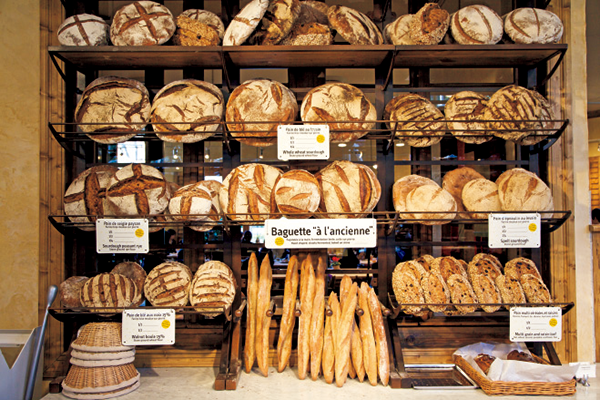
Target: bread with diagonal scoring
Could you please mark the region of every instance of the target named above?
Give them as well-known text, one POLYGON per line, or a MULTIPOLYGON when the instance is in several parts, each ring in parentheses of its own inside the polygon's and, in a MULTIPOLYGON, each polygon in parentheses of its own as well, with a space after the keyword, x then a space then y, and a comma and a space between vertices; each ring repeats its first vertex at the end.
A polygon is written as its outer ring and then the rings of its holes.
POLYGON ((144 295, 153 306, 176 307, 181 307, 188 304, 190 287, 192 280, 192 274, 189 268, 185 264, 174 261, 166 261, 152 269, 148 274, 144 286, 144 295))

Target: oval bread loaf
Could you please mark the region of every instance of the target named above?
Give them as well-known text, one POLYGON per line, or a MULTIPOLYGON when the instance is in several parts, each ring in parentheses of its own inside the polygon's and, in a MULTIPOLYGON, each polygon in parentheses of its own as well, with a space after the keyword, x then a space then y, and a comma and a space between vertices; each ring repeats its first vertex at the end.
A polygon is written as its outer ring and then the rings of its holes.
POLYGON ((487 106, 487 97, 478 93, 470 91, 463 91, 453 95, 447 102, 444 108, 444 113, 447 120, 448 130, 459 140, 466 143, 477 144, 485 143, 493 138, 493 136, 486 133, 487 126, 485 122, 477 122, 483 120, 487 106))
POLYGON ((456 13, 452 14, 450 28, 453 38, 460 44, 496 44, 502 39, 503 31, 503 22, 499 15, 492 9, 484 5, 472 5, 460 9, 456 13))
POLYGON ((399 17, 394 21, 386 26, 384 30, 384 36, 386 43, 397 45, 411 45, 415 44, 410 37, 409 33, 410 29, 410 24, 415 15, 411 14, 407 14, 399 17))
POLYGON ((410 192, 406 199, 406 203, 407 211, 412 212, 410 215, 413 219, 417 219, 419 223, 427 225, 437 225, 444 224, 455 218, 457 209, 457 204, 451 194, 438 186, 428 185, 424 185, 418 187, 410 192))
POLYGON ((193 9, 187 9, 182 12, 179 16, 184 16, 200 22, 207 25, 212 28, 217 32, 219 38, 223 39, 225 29, 222 21, 220 17, 214 13, 207 10, 193 9))
POLYGON ((152 1, 136 1, 127 5, 117 11, 113 17, 113 21, 110 30, 110 35, 112 43, 116 46, 140 46, 159 45, 168 41, 174 33, 176 29, 175 19, 169 9, 163 5, 152 1))
POLYGON ((396 265, 395 271, 399 272, 403 272, 405 271, 414 275, 417 280, 421 281, 426 272, 425 268, 419 263, 414 260, 410 260, 408 261, 402 262, 396 265))
POLYGON ((410 24, 410 28, 409 35, 414 44, 423 45, 435 45, 440 43, 444 37, 448 29, 450 22, 450 14, 445 10, 440 8, 437 3, 426 3, 415 15, 410 24))
POLYGON ((312 0, 305 0, 300 2, 300 13, 297 20, 296 19, 295 25, 307 24, 316 23, 323 25, 328 25, 328 21, 327 14, 329 7, 325 2, 312 0))
POLYGON ((520 278, 520 282, 528 302, 531 303, 551 303, 552 299, 550 293, 548 289, 542 280, 539 276, 532 274, 523 274, 520 278))
POLYGON ((524 44, 543 44, 556 43, 561 39, 563 32, 563 25, 558 16, 551 12, 546 10, 534 8, 519 8, 507 14, 504 18, 504 29, 508 35, 515 43, 524 44))
POLYGON ((476 212, 470 216, 476 219, 487 219, 489 212, 496 212, 502 210, 501 204, 499 198, 497 185, 493 182, 484 178, 472 180, 466 183, 462 191, 462 201, 466 209, 471 212, 476 212), (482 211, 489 211, 487 212, 480 212, 482 211))
POLYGON ((394 270, 392 277, 392 286, 397 302, 405 313, 414 315, 422 313, 425 309, 417 304, 425 304, 425 297, 419 280, 411 273, 407 271, 394 270), (412 304, 410 305, 402 305, 404 304, 412 304))
POLYGON ((185 264, 174 261, 167 261, 157 266, 151 270, 146 279, 144 286, 144 290, 145 296, 152 305, 158 307, 182 307, 187 305, 192 278, 192 274, 189 268, 185 264))
POLYGON ((447 278, 447 284, 449 289, 452 302, 459 314, 468 314, 476 311, 477 307, 476 303, 478 302, 472 287, 468 280, 464 275, 458 274, 453 274, 447 278), (467 305, 459 305, 461 304, 469 304, 467 305))
POLYGON ((518 145, 527 146, 536 144, 547 138, 547 135, 551 134, 555 130, 557 130, 561 125, 557 122, 552 122, 555 118, 551 103, 539 93, 535 91, 531 91, 531 93, 539 102, 541 110, 540 109, 539 121, 536 127, 541 130, 527 133, 530 135, 517 140, 518 145))
MULTIPOLYGON (((413 190, 420 186, 427 185, 439 186, 436 182, 428 178, 415 174, 405 176, 397 180, 394 184, 392 190, 394 209, 399 212, 403 213, 408 211, 406 201, 408 194, 413 190)), ((406 214, 402 214, 401 217, 406 218, 410 217, 406 214)))
POLYGON ((201 314, 209 318, 213 318, 223 313, 224 310, 232 304, 236 293, 236 285, 233 273, 227 265, 219 261, 209 261, 199 266, 195 274, 192 282, 189 296, 191 305, 195 307, 201 314))
POLYGON ((278 211, 289 217, 294 217, 295 214, 304 214, 301 218, 307 218, 318 209, 321 199, 320 188, 318 180, 310 173, 304 170, 291 170, 281 175, 274 187, 272 194, 278 211))
POLYGON ((344 40, 353 45, 378 45, 383 44, 383 37, 377 26, 372 22, 370 18, 361 12, 345 6, 337 5, 329 7, 327 14, 329 25, 340 34, 344 40))
POLYGON ((293 45, 297 46, 318 45, 331 45, 333 42, 333 36, 330 29, 327 25, 312 22, 310 23, 294 25, 289 35, 280 42, 281 45, 293 45))
POLYGON ((417 94, 404 94, 394 98, 386 105, 383 116, 385 120, 391 120, 387 123, 390 130, 396 130, 396 137, 411 146, 416 147, 427 147, 438 143, 441 141, 446 129, 446 123, 442 121, 444 117, 441 111, 427 99, 417 94))
POLYGON ((500 305, 494 305, 502 302, 502 298, 498 288, 491 277, 483 275, 476 275, 471 276, 471 283, 475 294, 479 303, 483 303, 488 305, 482 305, 481 308, 487 313, 492 313, 500 309, 500 305))
POLYGON ((498 258, 492 254, 488 253, 478 253, 473 256, 472 261, 476 262, 481 260, 485 260, 493 265, 502 273, 504 267, 498 258))
POLYGON ((443 257, 438 257, 431 261, 431 271, 434 272, 439 273, 446 282, 449 278, 449 277, 456 274, 461 275, 465 278, 468 277, 467 273, 461 262, 457 259, 451 256, 445 256, 443 257))
POLYGON ((514 173, 502 180, 498 187, 499 200, 503 211, 553 211, 554 207, 552 193, 548 186, 534 174, 528 173, 514 173))
POLYGON ((522 257, 519 257, 512 259, 506 263, 504 270, 505 275, 513 279, 520 280, 521 276, 525 274, 529 274, 538 276, 541 280, 541 275, 536 265, 532 260, 522 257))
MULTIPOLYGON (((102 273, 86 281, 81 290, 81 302, 84 307, 95 308, 114 307, 123 308, 132 306, 137 295, 137 287, 131 279, 119 274, 102 273)), ((106 312, 120 312, 119 309, 109 308, 101 311, 106 312)))
POLYGON ((83 307, 81 300, 81 291, 84 285, 89 278, 84 276, 73 276, 63 281, 59 286, 59 293, 62 306, 68 308, 76 308, 83 307))
POLYGON ((475 275, 480 275, 489 276, 494 282, 498 276, 502 275, 501 269, 497 267, 498 266, 487 259, 474 259, 468 264, 467 271, 468 277, 472 280, 475 275))
POLYGON ((269 0, 252 0, 235 16, 225 31, 223 38, 223 46, 238 46, 243 44, 254 31, 263 17, 269 5, 269 0))
POLYGON ((420 281, 424 295, 425 300, 428 304, 429 309, 434 312, 442 312, 446 310, 447 306, 445 305, 434 305, 437 304, 445 304, 450 303, 450 291, 443 278, 440 274, 436 273, 425 272, 420 281))
POLYGON ((519 304, 526 303, 526 298, 521 285, 519 279, 515 279, 505 275, 501 275, 496 278, 495 282, 500 292, 502 297, 503 303, 508 303, 505 306, 506 309, 510 309, 510 304, 519 304))
POLYGON ((103 46, 108 44, 109 26, 102 18, 91 14, 84 13, 71 16, 65 19, 58 29, 57 33, 60 44, 64 46, 103 46))

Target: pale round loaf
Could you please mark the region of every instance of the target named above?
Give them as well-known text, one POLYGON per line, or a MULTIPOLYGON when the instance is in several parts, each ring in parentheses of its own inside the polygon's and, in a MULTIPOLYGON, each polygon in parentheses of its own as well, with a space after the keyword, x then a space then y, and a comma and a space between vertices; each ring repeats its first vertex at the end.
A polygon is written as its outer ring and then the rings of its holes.
POLYGON ((210 191, 201 183, 195 183, 184 186, 175 192, 169 201, 168 209, 170 214, 175 221, 202 221, 208 219, 208 215, 211 209, 212 203, 212 199, 210 191), (190 214, 199 214, 197 215, 188 215, 190 214))
POLYGON ((507 178, 502 180, 498 187, 499 198, 503 211, 536 211, 540 212, 547 211, 553 211, 554 207, 552 193, 548 186, 540 179, 537 176, 526 173, 513 173, 507 178))
MULTIPOLYGON (((417 175, 407 175, 397 180, 394 184, 392 190, 393 201, 394 209, 399 212, 407 212, 406 199, 409 193, 416 188, 423 185, 432 185, 438 187, 440 186, 434 181, 425 177, 417 175)), ((405 214, 400 217, 408 218, 408 214, 405 214)))
POLYGON ((263 17, 269 5, 269 0, 252 0, 238 13, 228 26, 224 33, 222 45, 225 46, 238 46, 243 44, 254 31, 263 17))
POLYGON ((81 298, 81 291, 84 285, 89 278, 84 276, 73 276, 63 281, 59 286, 59 294, 61 303, 63 307, 70 308, 77 308, 82 307, 81 298))
POLYGON ((109 30, 109 25, 100 17, 90 14, 83 13, 71 16, 65 19, 59 27, 57 31, 58 39, 61 45, 66 46, 103 46, 108 44, 109 30))
POLYGON ((498 194, 498 186, 493 182, 484 178, 472 180, 466 183, 462 192, 462 201, 467 211, 477 212, 471 216, 476 219, 488 219, 488 212, 496 212, 501 211, 501 206, 498 194), (488 211, 486 212, 479 212, 481 211, 488 211))
POLYGON ((214 29, 217 33, 220 39, 223 39, 225 28, 223 23, 219 16, 211 12, 206 10, 194 9, 187 9, 182 12, 179 16, 184 16, 200 22, 205 24, 214 29))
POLYGON ((111 177, 107 190, 107 198, 112 210, 116 215, 127 216, 154 214, 160 214, 167 208, 171 195, 169 187, 162 173, 154 167, 143 164, 131 164, 122 168, 111 177))
POLYGON ((219 195, 219 200, 223 211, 231 220, 260 220, 268 218, 271 213, 275 211, 271 206, 271 196, 273 188, 282 171, 277 168, 268 165, 251 163, 239 166, 231 171, 224 180, 219 195), (254 214, 252 215, 237 215, 239 214, 254 214))
MULTIPOLYGON (((95 222, 97 217, 101 217, 108 213, 110 209, 106 197, 106 189, 113 174, 117 172, 118 168, 111 166, 95 166, 84 171, 76 177, 66 190, 63 200, 63 205, 65 213, 71 222, 82 223, 95 222)), ((95 226, 91 228, 81 228, 79 229, 90 231, 95 230, 95 226)))
POLYGON ((187 305, 192 278, 192 274, 189 268, 185 264, 174 261, 167 261, 157 266, 151 270, 146 279, 144 286, 144 292, 145 296, 152 305, 156 307, 182 307, 187 305))
POLYGON ((275 45, 279 43, 291 32, 292 28, 300 13, 301 8, 299 0, 271 0, 261 23, 250 39, 250 44, 265 45, 275 45))
POLYGON ((427 99, 417 94, 402 94, 389 101, 384 110, 384 120, 391 120, 387 124, 390 130, 397 129, 396 134, 397 138, 411 146, 416 147, 427 147, 438 143, 441 141, 446 129, 446 123, 439 120, 445 120, 441 111, 427 99), (408 121, 406 122, 394 122, 396 121, 408 121))
POLYGON ((410 24, 409 36, 412 42, 419 45, 435 45, 440 43, 444 37, 449 27, 450 21, 450 14, 445 10, 440 8, 437 3, 426 3, 415 15, 410 24))
POLYGON ((345 6, 335 5, 329 7, 327 14, 329 25, 340 34, 344 40, 353 45, 378 45, 383 44, 383 37, 377 26, 372 22, 370 18, 361 12, 345 6))
POLYGON ((312 23, 316 23, 324 25, 328 25, 328 21, 327 14, 329 7, 325 2, 310 0, 300 1, 300 13, 294 25, 308 24, 312 23))
POLYGON ((502 39, 503 31, 503 22, 499 15, 492 9, 484 5, 473 5, 462 8, 453 14, 452 13, 450 28, 453 38, 460 44, 496 44, 502 39))
POLYGON ((308 122, 349 121, 354 122, 346 122, 328 123, 330 130, 330 142, 335 143, 354 141, 365 135, 371 130, 375 128, 375 122, 377 118, 376 109, 366 97, 362 91, 354 86, 343 83, 328 83, 311 89, 305 97, 301 105, 301 119, 308 122))
MULTIPOLYGON (((208 220, 215 222, 221 220, 221 208, 219 198, 219 194, 221 189, 223 185, 219 182, 214 180, 207 180, 197 183, 205 187, 209 191, 211 198, 211 205, 209 213, 208 220)), ((212 224, 207 224, 205 223, 201 225, 194 225, 188 226, 193 230, 201 232, 205 232, 210 230, 216 225, 212 224)))
POLYGON ((236 282, 232 271, 227 265, 219 261, 209 261, 199 266, 195 274, 191 285, 190 294, 190 304, 195 307, 201 314, 209 318, 212 318, 223 313, 223 310, 230 306, 233 302, 236 292, 236 282))
POLYGON ((475 144, 480 144, 488 141, 492 139, 494 135, 488 135, 486 131, 487 127, 486 123, 477 121, 483 120, 487 106, 487 97, 478 93, 470 91, 463 91, 453 95, 447 102, 444 108, 444 113, 447 120, 448 130, 459 140, 466 143, 475 144))
POLYGON ((471 180, 484 178, 480 173, 469 167, 459 167, 446 173, 443 178, 442 184, 442 188, 449 192, 454 198, 457 204, 458 217, 467 219, 472 218, 470 214, 464 213, 465 209, 462 199, 462 192, 465 185, 471 180))
MULTIPOLYGON (((111 307, 124 308, 132 306, 137 296, 137 286, 131 279, 119 274, 102 273, 86 281, 82 288, 80 297, 83 307, 94 308, 111 307)), ((104 312, 120 312, 119 309, 108 308, 100 311, 104 312)))
POLYGON ((321 199, 320 188, 318 180, 308 171, 296 169, 287 172, 281 175, 274 187, 272 194, 277 210, 288 217, 293 217, 297 214, 304 214, 300 218, 309 218, 312 213, 318 209, 321 199))
POLYGON ((172 36, 176 29, 176 25, 174 17, 168 8, 158 3, 150 1, 137 1, 123 7, 116 12, 114 16, 110 31, 111 42, 116 46, 142 46, 159 45, 168 41, 172 36))
POLYGON ((520 145, 527 145, 527 146, 536 144, 547 138, 547 135, 552 134, 554 130, 558 129, 561 125, 557 122, 552 122, 555 118, 550 102, 538 92, 534 91, 529 91, 539 102, 541 109, 539 118, 539 122, 536 127, 541 129, 538 131, 528 133, 532 136, 523 137, 516 142, 520 145))
POLYGON ((397 45, 411 45, 415 44, 411 39, 409 33, 410 28, 410 24, 415 15, 412 14, 408 14, 399 16, 396 20, 389 24, 384 28, 384 36, 386 43, 397 45))
POLYGON ((278 122, 294 121, 298 112, 297 101, 293 92, 281 83, 268 79, 257 79, 246 81, 232 92, 227 102, 226 115, 227 126, 232 136, 242 143, 259 147, 271 146, 276 143, 278 123, 270 123, 271 121, 278 122), (243 122, 265 122, 263 123, 245 123, 243 122))
POLYGON ((358 218, 364 215, 354 213, 363 213, 372 211, 381 197, 381 186, 375 174, 367 171, 368 167, 360 164, 356 164, 349 161, 334 161, 315 175, 320 184, 322 196, 319 211, 326 213, 326 218, 358 218))
POLYGON ((406 199, 406 203, 407 211, 412 212, 411 218, 420 220, 419 223, 427 225, 441 225, 449 222, 456 216, 457 206, 455 201, 451 194, 438 186, 430 185, 423 185, 412 190, 408 195, 406 199), (433 220, 441 220, 439 221, 431 221, 433 220))
POLYGON ((204 23, 186 16, 181 15, 176 18, 177 29, 172 39, 174 45, 185 46, 216 46, 219 44, 220 40, 218 33, 214 28, 204 23))
POLYGON ((118 264, 111 270, 110 274, 118 274, 126 277, 132 280, 137 287, 136 296, 133 300, 132 305, 136 307, 140 305, 143 301, 143 293, 144 285, 147 275, 144 269, 136 262, 125 261, 118 264))
POLYGON ((185 79, 172 82, 163 87, 155 96, 151 110, 151 118, 154 130, 159 138, 164 141, 173 142, 193 143, 213 136, 220 127, 219 123, 222 119, 224 108, 224 98, 219 88, 208 82, 192 79, 185 79), (199 133, 179 134, 160 133, 169 131, 194 132, 199 133))
POLYGON ((310 23, 302 24, 295 24, 290 33, 290 34, 279 43, 281 45, 308 46, 309 45, 331 45, 333 42, 333 36, 328 26, 314 22, 310 23))
POLYGON ((504 182, 508 180, 511 176, 518 174, 525 174, 534 177, 538 177, 535 173, 528 171, 522 168, 513 168, 505 171, 496 179, 496 183, 499 188, 504 185, 504 182))
POLYGON ((100 143, 111 144, 125 142, 144 129, 149 119, 151 108, 148 89, 140 82, 132 79, 111 76, 105 76, 95 80, 86 87, 76 107, 74 119, 80 130, 87 133, 97 132, 93 135, 88 135, 91 139, 100 143), (97 125, 85 125, 87 124, 99 124, 97 125))
POLYGON ((563 25, 559 17, 551 12, 546 10, 534 8, 519 8, 507 14, 504 18, 504 29, 508 35, 515 43, 524 44, 545 44, 556 43, 561 39, 563 32, 563 25))

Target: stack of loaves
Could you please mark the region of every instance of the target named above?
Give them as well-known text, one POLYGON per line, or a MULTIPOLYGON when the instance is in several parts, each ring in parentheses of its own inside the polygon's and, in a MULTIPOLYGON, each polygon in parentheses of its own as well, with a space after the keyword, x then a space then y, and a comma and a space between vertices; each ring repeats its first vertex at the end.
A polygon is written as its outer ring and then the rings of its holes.
POLYGON ((62 384, 63 389, 62 393, 66 396, 77 399, 106 399, 121 396, 136 390, 139 386, 140 375, 134 366, 135 346, 125 346, 121 344, 121 323, 91 323, 83 326, 77 338, 72 344, 71 367, 62 384))

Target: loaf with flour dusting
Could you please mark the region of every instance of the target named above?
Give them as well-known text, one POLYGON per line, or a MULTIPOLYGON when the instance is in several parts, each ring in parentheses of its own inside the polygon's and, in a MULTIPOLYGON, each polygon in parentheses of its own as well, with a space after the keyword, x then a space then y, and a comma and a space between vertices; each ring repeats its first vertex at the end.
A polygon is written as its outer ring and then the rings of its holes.
POLYGON ((557 15, 547 10, 532 8, 519 8, 507 14, 504 18, 504 29, 508 35, 515 43, 524 44, 543 44, 556 43, 561 39, 563 32, 563 25, 560 19, 557 15))
POLYGON ((198 267, 190 288, 190 304, 195 307, 201 314, 209 318, 213 318, 223 313, 224 310, 232 305, 236 292, 236 281, 232 271, 225 263, 218 261, 208 261, 198 267))
POLYGON ((103 46, 108 44, 109 30, 109 25, 100 17, 90 14, 80 14, 67 17, 59 27, 57 33, 60 44, 64 46, 103 46))
POLYGON ((484 5, 473 5, 462 8, 453 14, 452 13, 450 28, 453 38, 460 44, 496 44, 502 39, 503 31, 503 22, 499 15, 492 9, 484 5))
POLYGON ((399 95, 388 102, 385 108, 383 118, 385 120, 390 120, 387 124, 390 130, 396 130, 396 137, 411 146, 416 147, 427 147, 439 143, 444 135, 447 123, 443 122, 444 116, 440 110, 427 99, 419 95, 410 93, 399 95))
POLYGON ((359 11, 345 6, 334 5, 329 7, 327 14, 329 25, 340 34, 344 40, 353 45, 378 45, 383 44, 383 37, 379 29, 368 16, 359 11))
POLYGON ((452 134, 459 140, 466 143, 479 144, 486 142, 492 139, 493 135, 486 133, 487 126, 484 122, 480 122, 484 117, 487 106, 487 97, 478 93, 470 91, 463 91, 453 95, 447 102, 444 108, 444 113, 446 117, 448 128, 452 134))
POLYGON ((168 41, 172 36, 176 29, 176 25, 175 20, 170 10, 162 4, 150 1, 137 1, 124 6, 115 13, 110 30, 110 35, 112 43, 116 46, 142 46, 159 45, 168 41))
POLYGON ((321 192, 318 180, 310 173, 304 170, 291 170, 281 175, 277 181, 272 192, 272 197, 275 203, 276 210, 289 217, 294 217, 295 214, 304 214, 301 218, 309 218, 311 213, 316 212, 321 200, 321 192))
POLYGON ((252 0, 237 14, 228 26, 224 33, 222 46, 238 46, 243 44, 254 31, 263 17, 269 5, 269 0, 252 0))
POLYGON ((151 270, 146 279, 144 286, 144 292, 145 296, 152 305, 158 307, 180 307, 187 306, 192 278, 192 274, 189 268, 185 264, 174 261, 166 261, 151 270))

